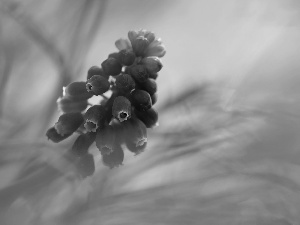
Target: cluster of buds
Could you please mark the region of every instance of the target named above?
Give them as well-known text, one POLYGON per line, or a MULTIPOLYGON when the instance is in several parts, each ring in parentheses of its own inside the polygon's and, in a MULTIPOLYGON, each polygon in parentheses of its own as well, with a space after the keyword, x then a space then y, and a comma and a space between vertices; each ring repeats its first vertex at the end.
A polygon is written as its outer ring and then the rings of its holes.
POLYGON ((164 56, 166 52, 164 46, 159 38, 156 38, 154 33, 144 30, 138 31, 129 31, 128 36, 129 40, 121 38, 114 43, 119 51, 109 54, 108 58, 101 63, 101 66, 94 66, 89 69, 87 73, 87 80, 84 82, 74 82, 70 84, 65 88, 63 97, 59 98, 57 103, 59 108, 63 113, 53 127, 47 131, 47 137, 54 142, 59 142, 69 137, 75 132, 81 133, 69 151, 79 159, 79 165, 84 166, 86 163, 88 169, 84 173, 84 177, 93 174, 95 168, 92 155, 87 151, 94 141, 101 154, 104 165, 111 168, 116 167, 122 164, 124 157, 124 147, 135 154, 138 154, 145 150, 147 143, 147 128, 152 128, 157 124, 158 118, 158 113, 152 106, 157 102, 157 87, 156 80, 158 76, 158 72, 162 69, 162 64, 160 58, 164 56), (99 104, 91 105, 87 100, 96 95, 101 97, 99 104), (103 94, 109 94, 109 97, 104 96, 103 94))

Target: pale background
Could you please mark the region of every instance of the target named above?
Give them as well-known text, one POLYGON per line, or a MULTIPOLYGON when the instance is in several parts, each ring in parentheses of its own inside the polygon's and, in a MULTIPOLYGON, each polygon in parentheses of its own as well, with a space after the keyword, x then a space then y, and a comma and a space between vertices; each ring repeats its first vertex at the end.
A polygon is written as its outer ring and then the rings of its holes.
POLYGON ((243 224, 300 224, 299 132, 300 128, 299 118, 300 26, 300 3, 296 0, 196 0, 192 1, 174 0, 113 0, 109 1, 91 0, 28 0, 24 1, 0 1, 0 152, 0 179, 1 220, 5 224, 243 224), (161 37, 167 48, 167 53, 163 60, 164 67, 158 79, 159 90, 157 108, 160 114, 160 125, 157 129, 149 131, 149 147, 143 155, 136 157, 126 153, 125 165, 112 171, 103 166, 97 150, 92 148, 98 170, 94 176, 85 180, 71 181, 46 169, 50 166, 68 175, 67 167, 60 159, 60 153, 71 145, 74 138, 57 145, 47 142, 44 133, 59 117, 55 102, 62 92, 62 87, 73 81, 85 80, 87 68, 93 65, 100 65, 109 53, 116 51, 114 41, 121 37, 126 37, 128 31, 141 28, 149 29, 161 37), (178 98, 183 92, 192 90, 194 94, 182 101, 178 98), (17 176, 29 166, 27 178, 17 176), (31 175, 40 171, 42 176, 31 175))

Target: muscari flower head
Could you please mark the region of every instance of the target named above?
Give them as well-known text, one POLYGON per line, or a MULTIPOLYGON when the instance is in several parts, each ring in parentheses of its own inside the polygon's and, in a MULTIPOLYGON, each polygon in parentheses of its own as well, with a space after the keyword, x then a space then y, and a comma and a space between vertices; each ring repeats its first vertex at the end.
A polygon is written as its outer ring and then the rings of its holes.
POLYGON ((74 82, 70 84, 65 88, 63 97, 59 98, 57 102, 59 108, 63 113, 56 124, 47 131, 46 136, 55 143, 59 142, 69 137, 76 131, 80 133, 69 152, 77 167, 79 175, 83 177, 89 176, 93 174, 95 170, 95 166, 93 156, 88 151, 94 141, 102 156, 103 164, 111 168, 122 165, 124 158, 123 146, 137 155, 146 149, 147 143, 147 128, 151 128, 157 125, 158 118, 158 114, 156 110, 152 108, 157 100, 157 87, 156 80, 158 76, 158 72, 162 69, 162 63, 160 59, 166 53, 165 48, 160 39, 156 37, 154 33, 146 30, 139 30, 137 31, 129 31, 128 36, 129 39, 118 39, 115 44, 119 51, 109 54, 108 58, 101 63, 101 67, 97 66, 91 66, 87 72, 86 82, 74 82), (95 95, 101 95, 98 104, 91 104, 89 99, 95 95), (92 106, 86 110, 88 105, 92 106))

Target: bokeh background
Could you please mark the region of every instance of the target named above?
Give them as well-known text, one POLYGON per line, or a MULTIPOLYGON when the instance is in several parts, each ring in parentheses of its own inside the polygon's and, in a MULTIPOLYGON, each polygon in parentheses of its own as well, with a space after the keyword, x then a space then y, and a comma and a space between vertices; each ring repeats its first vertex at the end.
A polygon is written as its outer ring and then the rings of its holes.
POLYGON ((299 77, 300 67, 300 4, 298 0, 189 0, 109 0, 0 0, 0 222, 5 225, 32 224, 117 224, 173 224, 210 224, 283 225, 300 224, 300 166, 299 116, 300 104, 299 77), (84 80, 89 67, 100 64, 112 52, 116 51, 114 43, 118 38, 127 37, 128 30, 136 30, 142 28, 151 30, 161 37, 168 51, 163 60, 164 66, 158 78, 158 97, 159 127, 148 132, 149 145, 144 153, 136 157, 126 152, 124 166, 111 170, 102 165, 101 157, 94 145, 91 150, 96 164, 96 174, 83 180, 73 178, 72 166, 62 156, 75 140, 75 136, 59 144, 54 144, 46 140, 45 134, 48 128, 54 124, 60 114, 55 101, 62 93, 62 88, 71 82, 84 80))

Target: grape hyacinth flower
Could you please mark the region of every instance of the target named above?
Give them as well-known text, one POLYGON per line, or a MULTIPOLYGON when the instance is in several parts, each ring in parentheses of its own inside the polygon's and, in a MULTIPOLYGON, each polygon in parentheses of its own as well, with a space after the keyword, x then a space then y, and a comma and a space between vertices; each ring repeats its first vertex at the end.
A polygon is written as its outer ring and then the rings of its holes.
POLYGON ((137 31, 129 31, 128 35, 128 39, 122 38, 116 41, 115 45, 119 51, 109 54, 108 58, 103 61, 100 66, 92 66, 87 72, 86 81, 78 81, 71 83, 65 88, 63 96, 58 99, 57 103, 60 110, 63 114, 59 117, 58 122, 47 131, 46 136, 52 141, 56 143, 60 142, 71 136, 75 132, 80 133, 69 152, 76 160, 75 164, 79 167, 78 171, 82 177, 90 176, 94 173, 95 167, 93 157, 89 152, 90 146, 95 142, 98 149, 102 157, 103 164, 111 168, 117 167, 123 164, 124 156, 124 152, 125 148, 136 155, 144 151, 147 145, 147 128, 154 128, 158 123, 158 113, 152 106, 157 102, 157 82, 158 72, 162 69, 163 65, 160 58, 164 56, 166 52, 165 48, 160 39, 156 37, 154 33, 146 30, 141 30, 137 31), (90 105, 87 101, 94 96, 98 96, 103 97, 98 104, 90 105), (103 95, 109 93, 108 97, 103 95))
POLYGON ((131 103, 127 98, 122 96, 117 96, 119 97, 116 97, 113 104, 112 111, 113 116, 121 122, 122 122, 130 118, 131 116, 131 103))

